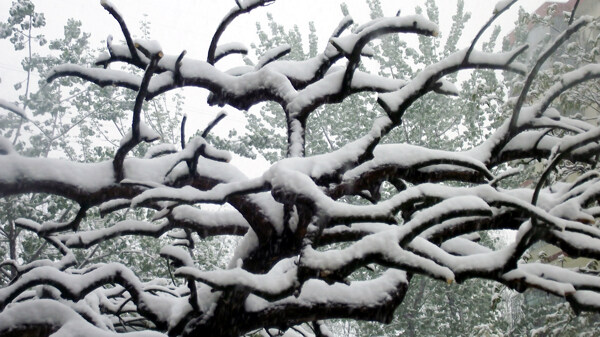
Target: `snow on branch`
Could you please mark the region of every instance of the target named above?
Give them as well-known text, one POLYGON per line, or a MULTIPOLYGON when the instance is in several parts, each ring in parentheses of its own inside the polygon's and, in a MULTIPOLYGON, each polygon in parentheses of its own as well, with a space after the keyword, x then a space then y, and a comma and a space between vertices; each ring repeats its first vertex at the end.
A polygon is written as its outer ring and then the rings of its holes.
POLYGON ((501 0, 495 6, 493 14, 487 22, 483 25, 475 36, 468 49, 466 52, 466 59, 470 59, 469 58, 476 44, 483 34, 499 16, 509 9, 513 4, 517 2, 517 0, 501 0))
POLYGON ((150 64, 147 66, 138 91, 133 109, 132 124, 131 131, 124 136, 114 157, 113 163, 114 175, 117 182, 121 181, 124 177, 123 166, 123 162, 127 153, 133 149, 138 144, 142 141, 152 142, 158 138, 158 134, 141 122, 141 114, 144 102, 148 93, 148 87, 153 74, 159 59, 163 56, 159 48, 150 48, 153 52, 150 64))
POLYGON ((295 291, 295 287, 299 284, 297 278, 297 269, 295 259, 284 259, 277 263, 268 273, 258 275, 250 273, 240 268, 224 270, 218 270, 202 272, 195 268, 186 266, 180 268, 175 271, 175 276, 189 276, 218 290, 225 290, 234 288, 245 289, 254 294, 268 300, 274 300, 283 298, 295 291))
MULTIPOLYGON (((402 249, 424 230, 440 221, 468 215, 491 215, 488 205, 480 199, 465 196, 448 199, 430 208, 425 212, 420 212, 411 220, 397 229, 392 229, 367 236, 358 241, 346 249, 322 252, 318 252, 310 248, 306 248, 303 252, 301 260, 301 268, 306 268, 310 270, 317 270, 321 273, 338 280, 342 280, 357 268, 373 262, 395 266, 400 269, 420 272, 450 282, 454 280, 454 274, 446 268, 438 265, 429 260, 416 256, 402 249)), ((302 269, 302 273, 315 273, 306 271, 302 269)))
POLYGON ((265 319, 277 325, 277 317, 271 317, 273 312, 284 310, 291 313, 290 317, 286 317, 287 320, 301 322, 307 319, 320 319, 328 316, 332 313, 337 317, 354 319, 361 317, 381 322, 390 322, 393 317, 393 311, 397 304, 402 301, 408 282, 406 273, 401 271, 389 270, 376 279, 367 281, 356 281, 349 284, 338 283, 330 285, 320 280, 310 280, 305 283, 298 297, 293 296, 271 303, 251 295, 247 299, 245 305, 251 317, 258 319, 265 319), (372 306, 364 306, 364 303, 372 303, 372 306))
POLYGON ((241 2, 237 1, 237 7, 232 8, 226 16, 222 20, 219 26, 214 34, 209 47, 207 59, 207 63, 213 65, 216 61, 216 54, 219 39, 224 32, 228 25, 238 16, 242 14, 247 13, 254 9, 262 6, 266 6, 274 2, 276 0, 240 0, 241 2))
POLYGON ((220 184, 208 191, 201 191, 190 186, 179 188, 164 187, 151 189, 144 192, 132 199, 132 206, 134 206, 155 201, 172 201, 189 204, 202 203, 210 203, 221 204, 227 201, 228 196, 239 194, 246 194, 266 191, 269 187, 262 178, 258 178, 244 182, 237 182, 226 184, 220 184))
POLYGON ((444 76, 451 73, 464 69, 481 68, 505 70, 523 74, 525 69, 523 65, 514 61, 518 55, 522 53, 526 50, 527 46, 523 46, 510 52, 499 54, 495 54, 473 51, 469 53, 468 49, 461 50, 438 62, 427 67, 422 71, 407 85, 400 89, 394 92, 379 95, 378 102, 393 120, 397 123, 405 112, 416 100, 434 89, 432 85, 444 76))
MULTIPOLYGON (((27 334, 27 331, 34 331, 40 328, 55 332, 53 334, 68 337, 85 336, 98 336, 117 337, 123 335, 107 329, 102 329, 93 325, 80 316, 77 312, 65 305, 53 300, 47 299, 41 299, 34 302, 26 302, 14 304, 0 313, 0 333, 9 335, 12 334, 27 334)), ((131 332, 126 336, 137 337, 165 337, 166 335, 158 332, 148 331, 142 331, 138 332, 131 332)))
POLYGON ((376 19, 378 20, 371 22, 368 27, 356 34, 352 34, 348 36, 339 38, 332 38, 330 41, 334 47, 344 54, 348 59, 341 88, 345 89, 349 87, 358 64, 361 53, 366 44, 375 38, 384 34, 395 33, 415 33, 430 36, 436 36, 438 31, 438 26, 421 16, 406 16, 376 19))
POLYGON ((82 232, 75 234, 62 234, 57 237, 67 246, 73 248, 88 248, 98 243, 103 242, 109 239, 126 235, 132 235, 158 237, 167 232, 177 228, 190 230, 201 234, 201 238, 214 235, 232 234, 243 235, 248 229, 248 224, 239 212, 233 211, 228 212, 220 211, 213 212, 198 210, 188 206, 178 206, 173 209, 167 220, 163 221, 158 224, 154 224, 144 221, 128 220, 120 221, 112 226, 101 229, 82 232))
POLYGON ((37 234, 41 235, 45 235, 68 230, 76 230, 79 225, 85 216, 88 208, 87 207, 81 207, 73 220, 68 222, 63 223, 51 222, 45 222, 41 225, 35 224, 35 227, 32 226, 32 221, 27 219, 16 219, 15 222, 18 227, 22 223, 27 223, 26 227, 31 230, 31 229, 35 228, 34 230, 37 234))
POLYGON ((264 55, 262 55, 255 67, 257 69, 263 68, 266 65, 286 55, 291 51, 291 47, 286 44, 279 46, 267 51, 264 55))
POLYGON ((596 64, 589 64, 561 76, 561 80, 555 84, 545 92, 545 96, 541 99, 536 107, 538 112, 538 115, 547 110, 550 105, 560 94, 573 87, 582 83, 595 79, 600 78, 600 65, 596 64))
POLYGON ((171 315, 170 311, 162 307, 164 301, 158 297, 145 292, 139 279, 125 266, 118 264, 109 264, 93 270, 83 275, 78 275, 61 272, 51 267, 38 267, 28 272, 11 285, 0 289, 0 308, 4 308, 23 291, 33 286, 43 284, 49 284, 60 290, 63 296, 68 299, 77 301, 97 288, 110 283, 117 283, 125 287, 130 294, 140 313, 158 325, 166 325, 171 315))
POLYGON ((332 39, 338 37, 349 27, 354 23, 352 18, 350 15, 346 15, 340 22, 331 35, 332 39))
POLYGON ((244 45, 240 43, 226 43, 228 44, 223 44, 218 46, 215 52, 215 63, 219 61, 222 58, 229 55, 234 54, 239 54, 246 55, 248 52, 248 48, 244 45))
POLYGON ((130 33, 126 24, 121 14, 111 2, 107 0, 101 0, 101 4, 104 8, 106 10, 113 16, 118 23, 121 29, 127 44, 128 50, 133 60, 136 65, 141 66, 142 62, 141 58, 138 54, 130 33))
MULTIPOLYGON (((416 33, 422 41, 436 36, 440 28, 420 15, 373 19, 349 33, 353 20, 348 16, 342 19, 320 53, 303 61, 283 58, 293 46, 281 45, 265 53, 255 66, 236 67, 224 72, 213 65, 225 55, 249 52, 244 45, 218 43, 225 29, 239 15, 275 2, 271 0, 238 0, 219 24, 210 44, 206 61, 189 58, 185 52, 164 56, 157 41, 133 40, 122 16, 108 0, 101 3, 119 24, 126 43, 120 45, 107 38, 107 51, 96 60, 96 68, 61 64, 50 71, 48 82, 65 76, 81 78, 100 86, 112 85, 136 91, 130 130, 116 147, 114 158, 90 164, 61 159, 24 157, 9 139, 0 138, 0 197, 42 193, 69 198, 80 206, 73 219, 50 220, 62 203, 45 197, 34 215, 22 214, 13 224, 44 242, 35 258, 17 256, 0 262, 3 283, 0 288, 0 333, 19 334, 35 326, 71 337, 81 333, 110 336, 136 328, 158 332, 135 332, 133 336, 188 335, 226 337, 312 326, 316 336, 327 334, 318 321, 337 318, 390 322, 418 274, 452 284, 473 278, 493 280, 520 291, 533 287, 564 298, 577 310, 600 311, 600 274, 524 260, 535 244, 553 244, 571 257, 600 258, 600 231, 595 224, 600 213, 600 174, 594 170, 600 149, 600 128, 561 110, 559 96, 582 83, 600 78, 599 65, 577 65, 573 71, 560 74, 547 90, 534 90, 542 63, 554 56, 558 46, 589 20, 578 19, 546 49, 531 70, 516 59, 524 55, 527 45, 502 53, 481 52, 474 48, 485 31, 515 0, 499 1, 491 18, 474 37, 469 47, 437 59, 409 78, 389 78, 366 67, 356 70, 362 57, 386 45, 367 46, 388 33, 416 33), (181 147, 163 144, 148 149, 144 158, 136 158, 136 145, 159 139, 142 110, 145 102, 171 90, 191 86, 208 90, 208 104, 244 109, 269 101, 283 108, 285 158, 273 162, 260 176, 249 178, 231 163, 233 156, 209 135, 215 125, 225 117, 223 112, 195 137, 185 137, 186 117, 180 127, 181 147), (467 69, 503 70, 528 77, 509 119, 495 121, 489 116, 503 116, 506 105, 448 100, 441 105, 437 94, 458 96, 460 87, 445 76, 467 69), (422 127, 402 119, 409 107, 420 121, 447 117, 437 108, 456 109, 490 128, 470 138, 473 120, 452 126, 453 137, 466 139, 456 149, 438 149, 409 143, 408 128, 422 127), (345 101, 358 92, 376 94, 384 114, 375 112, 372 99, 352 100, 363 104, 329 118, 320 108, 345 101), (326 136, 330 149, 308 147, 328 128, 335 128, 339 118, 347 118, 360 127, 326 136), (515 231, 516 236, 503 246, 487 247, 478 239, 495 230, 515 231), (124 246, 143 257, 131 266, 111 262, 124 246), (142 71, 108 69, 113 62, 124 62, 142 71), (510 169, 517 161, 529 163, 541 162, 538 168, 510 169), (372 268, 372 278, 364 281, 360 268, 372 268), (431 98, 435 103, 427 112, 418 106, 431 98), (562 166, 568 159, 569 176, 566 181, 562 166), (46 254, 45 244, 59 251, 46 254), (311 130, 315 121, 323 130, 311 130)), ((275 129, 265 129, 248 137, 279 136, 275 129)), ((18 107, 0 99, 0 106, 25 117, 18 107)), ((495 89, 499 102, 510 92, 495 89)))
POLYGON ((3 99, 0 99, 0 108, 2 108, 12 112, 27 120, 31 120, 31 117, 26 111, 15 104, 7 101, 3 99))
POLYGON ((88 68, 83 66, 66 64, 54 67, 48 75, 47 81, 50 82, 60 77, 72 76, 76 76, 85 80, 96 84, 102 87, 112 85, 124 87, 133 90, 139 90, 142 80, 139 76, 118 70, 93 68, 88 68))

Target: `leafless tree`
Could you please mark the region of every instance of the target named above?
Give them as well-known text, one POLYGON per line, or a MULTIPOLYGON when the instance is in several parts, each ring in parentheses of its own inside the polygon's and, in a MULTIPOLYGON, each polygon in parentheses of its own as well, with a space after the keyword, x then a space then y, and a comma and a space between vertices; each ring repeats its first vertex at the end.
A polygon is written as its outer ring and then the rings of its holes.
MULTIPOLYGON (((25 265, 11 259, 1 265, 17 269, 17 276, 0 291, 0 334, 14 336, 29 333, 60 336, 107 335, 141 329, 136 335, 236 336, 262 329, 297 329, 319 337, 329 334, 320 320, 336 318, 389 322, 409 288, 412 275, 419 273, 451 284, 471 278, 492 279, 517 290, 537 288, 566 299, 576 311, 600 309, 600 276, 592 269, 573 270, 542 263, 522 263, 521 257, 534 243, 542 241, 558 246, 569 255, 600 259, 600 231, 594 221, 599 213, 600 173, 592 168, 599 149, 600 128, 562 115, 551 104, 563 91, 600 76, 600 65, 588 65, 565 75, 539 101, 526 105, 529 89, 544 61, 590 18, 576 19, 539 58, 533 70, 514 61, 528 46, 521 46, 508 53, 492 54, 474 48, 487 27, 517 0, 499 2, 490 20, 476 35, 470 46, 424 69, 412 79, 389 79, 357 70, 361 59, 369 54, 368 43, 385 34, 415 34, 436 38, 438 27, 421 16, 398 16, 373 20, 348 33, 353 20, 348 16, 336 27, 324 51, 313 58, 299 62, 280 59, 290 50, 283 45, 264 55, 257 65, 222 71, 214 66, 226 54, 247 52, 240 44, 218 45, 221 34, 236 17, 274 0, 239 0, 214 33, 206 61, 163 54, 156 41, 133 41, 121 14, 106 0, 101 4, 119 22, 126 44, 118 45, 108 38, 107 53, 98 59, 96 69, 78 65, 56 66, 48 81, 67 76, 79 77, 101 86, 114 85, 137 91, 130 132, 122 141, 111 161, 87 164, 47 158, 27 158, 16 153, 7 142, 0 142, 0 196, 43 192, 68 198, 79 204, 79 211, 72 221, 40 223, 20 218, 16 225, 33 232, 63 254, 59 261, 39 260, 25 265), (205 139, 221 115, 201 135, 188 141, 182 133, 181 150, 163 149, 144 159, 127 156, 138 144, 159 138, 142 121, 143 102, 184 85, 209 90, 208 104, 246 109, 266 101, 278 102, 286 113, 288 157, 272 165, 262 176, 250 179, 229 163, 230 155, 211 146, 205 139), (381 144, 388 133, 401 124, 406 109, 427 94, 455 95, 459 92, 444 76, 466 69, 496 69, 524 75, 524 87, 515 102, 512 115, 482 143, 468 151, 449 152, 407 144, 381 144), (371 121, 371 131, 341 148, 322 155, 305 157, 305 121, 317 107, 341 101, 357 92, 374 92, 385 113, 371 121), (183 284, 143 282, 126 266, 118 263, 98 264, 78 270, 74 249, 88 250, 106 240, 126 235, 157 237, 167 232, 179 240, 163 248, 160 255, 170 260, 183 284), (205 271, 189 255, 194 240, 221 235, 242 235, 229 269, 205 271), (94 206, 103 214, 130 207, 145 207, 159 211, 153 220, 106 223, 103 229, 85 230, 78 226, 94 206), (533 188, 500 188, 497 183, 513 173, 500 170, 501 165, 520 159, 548 159, 533 188), (574 181, 549 184, 549 174, 563 160, 588 164, 589 170, 574 181), (515 230, 514 242, 493 251, 477 242, 478 231, 515 230), (377 275, 370 280, 354 281, 350 274, 372 265, 377 275), (108 68, 117 61, 142 69, 143 76, 108 68), (199 204, 230 204, 231 211, 213 211, 193 207, 199 204), (381 198, 381 185, 387 182, 396 188, 390 198, 381 198), (360 196, 371 204, 345 202, 348 196, 360 196)), ((18 107, 0 100, 0 107, 23 114, 18 107)))

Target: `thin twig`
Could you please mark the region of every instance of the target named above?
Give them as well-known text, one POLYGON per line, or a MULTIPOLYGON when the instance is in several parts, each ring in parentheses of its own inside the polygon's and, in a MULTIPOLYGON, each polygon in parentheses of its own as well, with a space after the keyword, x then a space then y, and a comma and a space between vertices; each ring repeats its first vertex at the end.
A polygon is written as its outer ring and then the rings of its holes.
POLYGON ((113 16, 118 23, 121 29, 125 39, 134 64, 140 68, 144 68, 145 66, 138 55, 132 38, 130 33, 124 20, 118 11, 108 2, 102 1, 101 3, 104 8, 113 16))
POLYGON ((185 149, 185 127, 187 119, 187 115, 184 115, 181 122, 180 132, 180 136, 181 148, 184 149, 185 149))
POLYGON ((571 13, 568 24, 570 25, 572 24, 575 17, 576 11, 579 5, 580 1, 581 0, 577 0, 571 13))
POLYGON ((470 45, 465 55, 465 62, 468 62, 469 57, 479 39, 483 34, 499 16, 509 9, 513 4, 517 2, 517 0, 513 0, 503 8, 499 11, 495 12, 485 25, 481 27, 481 28, 476 35, 470 45))
POLYGON ((227 113, 225 111, 221 111, 211 123, 209 123, 203 132, 202 135, 203 138, 206 138, 212 129, 213 128, 225 117, 227 116, 227 113))
POLYGON ((265 6, 275 1, 276 0, 261 0, 254 3, 244 8, 237 2, 237 10, 231 10, 227 15, 221 22, 214 34, 209 47, 207 58, 207 63, 214 65, 215 63, 215 53, 217 48, 218 42, 221 36, 224 32, 228 25, 238 16, 242 14, 247 13, 256 8, 261 6, 265 6))

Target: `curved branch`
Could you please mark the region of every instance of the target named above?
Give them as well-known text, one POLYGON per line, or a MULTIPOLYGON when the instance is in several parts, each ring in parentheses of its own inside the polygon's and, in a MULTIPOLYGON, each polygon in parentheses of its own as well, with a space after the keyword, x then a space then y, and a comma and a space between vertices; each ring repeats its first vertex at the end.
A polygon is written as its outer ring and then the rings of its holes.
POLYGON ((340 21, 338 25, 333 31, 330 37, 331 38, 335 38, 340 36, 345 30, 351 26, 354 22, 351 16, 347 15, 340 21))
POLYGON ((296 277, 297 273, 295 258, 280 260, 267 274, 254 274, 239 268, 224 270, 201 271, 193 267, 181 267, 175 271, 175 276, 191 278, 208 285, 212 288, 218 290, 223 291, 235 289, 247 291, 270 301, 278 300, 291 295, 297 290, 298 281, 296 277), (273 282, 275 278, 277 282, 273 282))
POLYGON ((547 90, 545 96, 541 99, 536 107, 537 109, 537 116, 546 111, 552 102, 561 94, 565 91, 575 86, 587 81, 600 78, 600 64, 590 64, 562 75, 559 81, 547 90))
POLYGON ((113 6, 109 1, 102 0, 101 4, 115 19, 118 23, 121 29, 127 44, 128 49, 133 60, 133 64, 140 68, 145 68, 146 66, 141 60, 138 54, 130 33, 124 20, 119 12, 113 6))
POLYGON ((21 108, 15 104, 7 101, 3 99, 0 99, 0 108, 2 108, 12 112, 23 118, 27 120, 30 120, 31 118, 24 109, 21 108))
POLYGON ((540 192, 550 174, 559 162, 565 158, 572 152, 579 148, 583 147, 588 144, 600 140, 600 128, 597 128, 585 133, 572 137, 566 141, 562 142, 557 150, 557 155, 545 169, 539 179, 534 191, 531 201, 532 205, 536 205, 539 197, 540 192))
MULTIPOLYGON (((309 321, 335 317, 377 321, 385 323, 391 322, 395 309, 402 301, 408 289, 408 278, 405 272, 390 270, 375 280, 353 282, 349 285, 343 284, 328 285, 318 280, 309 280, 297 297, 290 297, 271 303, 251 295, 245 300, 247 309, 243 314, 246 324, 245 328, 250 330, 265 326, 287 326, 309 321), (368 293, 373 301, 373 306, 364 306, 364 295, 368 293)), ((196 332, 210 332, 210 324, 198 326, 196 332)))
POLYGON ((230 10, 230 11, 222 20, 214 34, 209 47, 208 52, 207 59, 207 63, 214 65, 216 61, 215 57, 215 53, 217 48, 218 42, 221 36, 224 32, 228 25, 237 17, 242 14, 247 13, 256 8, 274 3, 275 0, 264 0, 250 1, 246 0, 241 3, 238 3, 238 7, 230 10), (249 1, 249 5, 245 4, 249 1))
POLYGON ((491 18, 483 25, 475 36, 467 50, 465 56, 465 60, 468 60, 476 44, 480 38, 483 34, 499 16, 509 9, 512 5, 519 0, 513 0, 503 5, 501 8, 495 8, 494 12, 491 18))
POLYGON ((205 237, 219 235, 244 235, 247 231, 249 227, 245 219, 237 212, 213 212, 196 210, 188 206, 180 206, 173 209, 171 213, 168 217, 168 221, 164 221, 158 225, 143 221, 127 220, 121 221, 110 227, 78 233, 58 235, 58 238, 67 246, 73 248, 88 248, 94 245, 112 238, 128 235, 147 236, 158 238, 163 234, 171 230, 179 228, 186 229, 200 233, 201 237, 205 237))
POLYGON ((227 56, 232 54, 236 54, 247 55, 248 51, 247 47, 237 43, 227 43, 229 44, 225 44, 218 47, 215 53, 216 54, 214 58, 214 63, 218 62, 221 59, 227 56))
POLYGON ((346 91, 349 88, 356 69, 360 60, 361 52, 368 42, 382 35, 393 33, 414 33, 427 36, 436 36, 438 29, 436 25, 419 15, 414 16, 383 18, 372 23, 358 34, 343 38, 335 38, 331 39, 331 43, 339 50, 347 54, 348 61, 342 83, 342 91, 346 91), (345 43, 347 38, 351 38, 353 43, 349 54, 346 50, 345 43))
POLYGON ((520 73, 525 73, 522 64, 513 64, 515 58, 529 47, 526 45, 518 48, 510 52, 501 54, 491 54, 479 52, 471 52, 468 59, 465 58, 467 50, 461 50, 451 55, 447 58, 435 64, 428 66, 413 79, 411 85, 404 87, 396 92, 383 94, 379 95, 378 102, 383 109, 388 113, 395 125, 399 123, 404 112, 418 99, 435 88, 435 83, 445 75, 461 70, 479 68, 505 70, 520 73))
POLYGON ((79 210, 73 220, 68 222, 63 223, 51 222, 45 222, 40 225, 30 220, 20 218, 14 221, 16 225, 36 232, 40 236, 48 236, 46 235, 64 231, 76 231, 79 225, 84 218, 89 207, 85 205, 81 205, 79 210))
POLYGON ((107 86, 117 86, 127 88, 132 90, 139 91, 140 87, 141 79, 139 76, 118 70, 99 68, 88 68, 77 65, 64 64, 52 68, 46 80, 49 83, 61 77, 74 76, 98 85, 102 87, 107 86))

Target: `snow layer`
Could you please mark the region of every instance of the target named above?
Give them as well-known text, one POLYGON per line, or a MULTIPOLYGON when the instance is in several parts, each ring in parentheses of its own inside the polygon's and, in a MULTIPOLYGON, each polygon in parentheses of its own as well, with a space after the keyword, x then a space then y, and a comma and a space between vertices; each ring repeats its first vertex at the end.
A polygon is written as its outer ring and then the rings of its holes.
POLYGON ((0 107, 15 113, 24 118, 30 121, 31 117, 25 110, 13 103, 12 103, 0 98, 0 107))
POLYGON ((515 1, 516 0, 501 0, 497 2, 494 8, 494 13, 497 13, 505 10, 508 6, 512 5, 515 1))
POLYGON ((15 332, 27 327, 36 326, 47 326, 57 330, 52 336, 55 337, 87 337, 91 336, 106 337, 166 337, 166 335, 158 332, 147 331, 124 333, 116 333, 112 331, 103 330, 91 324, 85 320, 77 313, 68 307, 56 301, 44 299, 30 301, 14 304, 0 312, 0 334, 15 332))
POLYGON ((183 267, 176 270, 174 275, 185 276, 190 276, 201 282, 203 282, 214 288, 219 289, 233 287, 243 287, 260 296, 263 294, 272 295, 276 295, 290 289, 298 282, 296 278, 297 270, 295 258, 290 258, 279 261, 268 273, 256 275, 248 272, 238 267, 226 270, 201 271, 195 268, 183 267))
POLYGON ((247 54, 248 52, 248 48, 243 43, 235 42, 230 42, 232 43, 228 43, 220 45, 216 48, 215 53, 215 59, 217 59, 221 58, 225 55, 227 55, 231 53, 240 53, 247 54))
MULTIPOLYGON (((156 140, 160 139, 160 135, 156 131, 146 124, 140 121, 139 128, 139 134, 140 140, 147 142, 152 142, 156 140)), ((120 141, 120 146, 122 146, 131 140, 132 136, 132 130, 129 130, 120 141)))
POLYGON ((352 306, 363 307, 367 305, 371 306, 377 303, 381 303, 390 298, 389 293, 393 293, 400 285, 408 283, 405 272, 396 270, 387 270, 384 274, 375 280, 367 281, 359 281, 353 282, 349 285, 338 283, 330 285, 320 280, 309 280, 303 284, 299 296, 295 297, 291 296, 282 300, 270 303, 259 297, 251 295, 247 298, 245 306, 246 310, 252 312, 256 312, 281 305, 290 304, 295 304, 301 307, 311 308, 309 307, 314 304, 337 303, 344 303, 352 306))
POLYGON ((264 53, 260 58, 255 68, 259 69, 263 67, 267 64, 283 56, 291 51, 291 47, 287 44, 283 44, 283 45, 273 48, 264 53))
POLYGON ((112 162, 104 162, 91 164, 79 163, 59 159, 45 158, 32 158, 24 157, 14 154, 0 156, 0 167, 2 167, 2 174, 0 174, 0 184, 14 184, 18 182, 35 181, 54 181, 78 187, 79 189, 90 192, 94 192, 105 186, 112 184, 113 180, 112 162))

